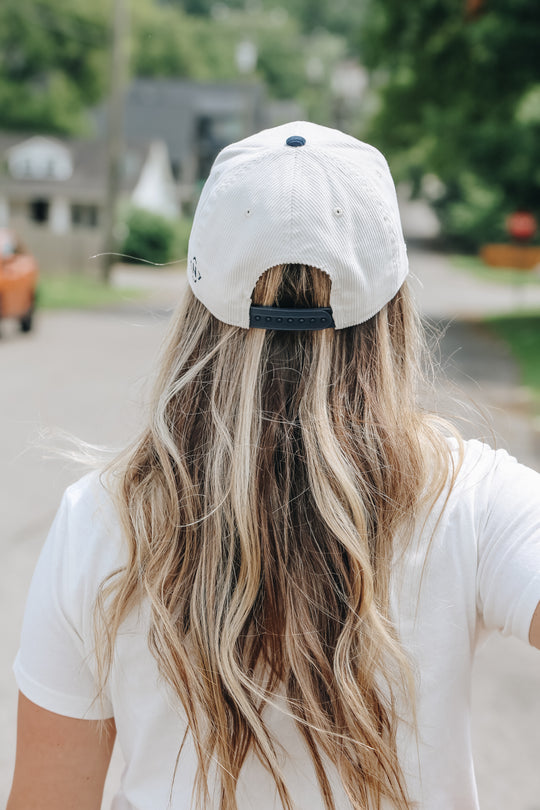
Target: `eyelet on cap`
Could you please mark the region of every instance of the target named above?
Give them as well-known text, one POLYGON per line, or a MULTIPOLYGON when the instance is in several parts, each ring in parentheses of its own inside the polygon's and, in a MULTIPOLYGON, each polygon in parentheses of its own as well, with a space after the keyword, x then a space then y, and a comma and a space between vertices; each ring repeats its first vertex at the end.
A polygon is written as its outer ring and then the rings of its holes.
POLYGON ((288 137, 286 141, 286 145, 293 147, 299 147, 305 145, 306 139, 302 136, 294 135, 289 137, 288 137))

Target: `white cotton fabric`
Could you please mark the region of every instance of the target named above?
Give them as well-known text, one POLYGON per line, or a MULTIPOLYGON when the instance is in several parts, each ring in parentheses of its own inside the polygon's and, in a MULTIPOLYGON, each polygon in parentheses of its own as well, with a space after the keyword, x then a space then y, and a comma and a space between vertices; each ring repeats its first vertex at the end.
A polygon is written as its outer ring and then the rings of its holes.
POLYGON ((298 263, 318 267, 331 277, 330 303, 336 328, 343 328, 366 321, 380 310, 398 291, 408 272, 408 263, 394 184, 386 160, 377 149, 337 130, 301 121, 265 130, 227 147, 220 152, 203 189, 194 218, 188 249, 188 279, 193 293, 217 319, 232 325, 248 328, 252 292, 259 277, 269 268, 283 263, 298 263), (305 138, 305 145, 293 147, 286 144, 291 135, 305 138))
MULTIPOLYGON (((496 452, 478 441, 465 442, 465 461, 441 517, 443 495, 421 530, 425 516, 418 515, 418 532, 407 553, 394 563, 392 583, 392 611, 402 642, 415 661, 418 683, 419 748, 404 725, 398 738, 399 751, 411 794, 421 810, 475 810, 478 806, 471 749, 469 700, 471 669, 475 647, 489 632, 496 631, 527 641, 532 617, 540 598, 540 475, 500 450, 496 452), (418 593, 430 535, 434 534, 419 597, 418 593)), ((126 763, 121 789, 113 806, 117 810, 166 810, 176 757, 187 724, 161 679, 146 642, 147 614, 145 603, 127 619, 117 639, 114 663, 103 706, 93 701, 95 689, 92 632, 92 607, 98 584, 124 561, 125 551, 115 509, 97 473, 91 473, 67 489, 37 565, 27 601, 20 648, 14 666, 17 683, 27 698, 50 711, 77 718, 115 717, 119 741, 126 763)), ((320 810, 324 807, 311 761, 296 727, 276 706, 266 710, 265 719, 285 751, 284 770, 295 810, 320 810)), ((273 810, 280 807, 271 777, 254 756, 249 756, 241 773, 238 789, 239 810, 273 810)), ((171 810, 188 810, 197 762, 189 737, 179 762, 172 794, 171 810)), ((347 810, 350 806, 332 766, 327 766, 338 810, 347 810)))

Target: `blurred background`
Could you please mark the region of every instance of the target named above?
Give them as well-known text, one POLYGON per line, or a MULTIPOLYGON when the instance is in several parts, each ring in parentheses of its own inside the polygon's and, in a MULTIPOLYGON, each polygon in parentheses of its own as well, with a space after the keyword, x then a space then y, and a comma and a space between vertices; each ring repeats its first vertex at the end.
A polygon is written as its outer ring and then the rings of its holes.
MULTIPOLYGON (((0 15, 0 377, 3 386, 0 431, 0 541, 2 549, 0 700, 5 721, 0 730, 0 800, 7 798, 14 756, 16 689, 10 666, 16 653, 26 593, 35 562, 63 490, 83 472, 57 457, 46 458, 39 445, 42 432, 59 427, 90 443, 121 447, 140 425, 160 343, 185 281, 185 259, 192 215, 213 160, 222 147, 265 127, 305 119, 344 130, 377 146, 388 158, 396 183, 411 266, 411 285, 427 327, 439 335, 436 352, 443 369, 428 402, 458 421, 466 435, 484 438, 540 470, 540 28, 540 4, 535 0, 315 0, 227 0, 1 0, 0 15)), ((473 679, 472 709, 473 737, 481 806, 493 810, 540 810, 540 709, 540 654, 511 639, 494 638, 479 652, 473 679)), ((108 808, 121 771, 121 756, 116 753, 103 806, 108 808)))

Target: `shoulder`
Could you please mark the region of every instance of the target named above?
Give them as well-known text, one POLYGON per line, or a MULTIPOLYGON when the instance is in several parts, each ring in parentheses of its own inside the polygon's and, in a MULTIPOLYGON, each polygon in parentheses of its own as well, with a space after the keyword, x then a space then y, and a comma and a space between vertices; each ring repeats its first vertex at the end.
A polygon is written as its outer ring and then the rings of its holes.
POLYGON ((117 530, 119 526, 119 516, 114 497, 113 481, 106 473, 100 470, 94 470, 67 487, 63 495, 58 514, 63 515, 72 528, 83 529, 86 534, 90 533, 95 534, 117 530))
POLYGON ((100 470, 93 470, 82 477, 67 487, 63 495, 62 504, 74 515, 81 517, 91 515, 101 516, 114 510, 111 486, 104 472, 100 470))
POLYGON ((504 448, 495 449, 486 443, 478 440, 463 441, 461 451, 457 442, 452 442, 451 453, 457 468, 454 485, 449 496, 452 510, 473 512, 478 521, 478 527, 493 514, 508 514, 513 511, 534 511, 537 515, 540 510, 540 473, 521 463, 504 448))
POLYGON ((71 592, 81 592, 87 583, 93 590, 97 581, 107 576, 110 572, 123 564, 125 554, 122 527, 112 494, 111 485, 102 471, 92 471, 68 487, 64 493, 47 541, 50 551, 63 575, 64 585, 71 592))
POLYGON ((534 471, 522 464, 504 448, 495 449, 485 442, 475 439, 462 441, 462 449, 455 440, 450 440, 451 454, 457 468, 456 485, 461 492, 473 489, 484 489, 489 487, 497 477, 507 475, 513 478, 530 473, 537 475, 534 471))

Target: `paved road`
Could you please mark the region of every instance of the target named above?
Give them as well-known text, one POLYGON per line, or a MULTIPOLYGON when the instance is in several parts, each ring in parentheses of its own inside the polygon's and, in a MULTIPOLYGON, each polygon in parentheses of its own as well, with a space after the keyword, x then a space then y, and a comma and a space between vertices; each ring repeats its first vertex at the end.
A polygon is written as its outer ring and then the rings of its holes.
MULTIPOLYGON (((0 442, 3 462, 0 468, 1 543, 3 555, 0 620, 2 635, 2 657, 0 661, 0 704, 4 721, 0 729, 0 802, 7 797, 13 757, 16 691, 10 668, 17 646, 24 601, 34 563, 64 487, 80 473, 69 463, 59 459, 44 460, 40 449, 29 446, 39 427, 59 426, 91 443, 119 444, 135 431, 148 387, 145 379, 155 366, 156 353, 167 324, 167 309, 177 297, 179 276, 165 273, 146 310, 137 305, 107 313, 42 313, 36 334, 23 337, 6 328, 0 346, 0 376, 2 380, 3 400, 0 442)), ((473 682, 473 718, 476 763, 482 807, 488 810, 540 810, 540 777, 537 767, 540 744, 540 655, 517 641, 494 639, 479 653, 473 682)), ((518 384, 515 368, 504 348, 473 325, 442 320, 446 332, 440 343, 447 368, 447 382, 439 384, 437 395, 441 407, 458 384, 466 404, 474 399, 491 418, 498 442, 540 470, 537 438, 527 417, 527 400, 518 384)), ((424 279, 424 308, 429 316, 448 319, 448 312, 429 310, 429 295, 436 302, 441 296, 441 283, 451 283, 452 275, 444 259, 411 256, 413 271, 424 279), (437 286, 430 288, 430 269, 436 265, 437 286)), ((490 430, 475 414, 466 433, 487 436, 490 430)), ((118 756, 110 772, 107 802, 122 765, 118 756)), ((130 283, 129 272, 117 273, 118 285, 130 283)))

